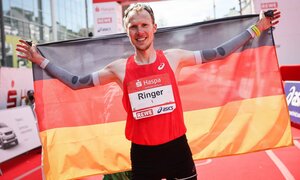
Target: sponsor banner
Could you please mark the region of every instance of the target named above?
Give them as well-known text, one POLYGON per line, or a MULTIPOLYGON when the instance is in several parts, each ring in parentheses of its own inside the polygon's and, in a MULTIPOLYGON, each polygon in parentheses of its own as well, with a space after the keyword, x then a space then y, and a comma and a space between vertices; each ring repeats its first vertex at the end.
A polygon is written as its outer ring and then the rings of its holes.
POLYGON ((261 9, 263 10, 265 10, 268 9, 266 10, 271 9, 277 9, 278 7, 278 3, 274 1, 272 2, 261 3, 261 9))
POLYGON ((0 163, 1 163, 12 158, 30 150, 40 146, 41 145, 40 140, 38 135, 37 124, 32 109, 28 106, 20 107, 8 109, 0 110, 0 163))
POLYGON ((278 0, 253 0, 253 5, 254 13, 260 13, 261 10, 266 11, 270 9, 277 9, 281 11, 281 16, 279 24, 275 25, 274 29, 274 37, 276 45, 277 51, 278 60, 280 65, 292 65, 299 64, 299 59, 294 57, 298 57, 299 51, 297 47, 300 40, 299 32, 300 24, 298 23, 293 23, 299 21, 299 13, 300 5, 299 1, 295 0, 286 0, 282 1, 278 0))
POLYGON ((253 0, 254 10, 257 13, 259 13, 261 10, 266 11, 270 9, 278 9, 278 0, 253 0))
POLYGON ((281 76, 283 81, 300 81, 300 64, 296 65, 288 65, 280 66, 280 70, 281 76))
POLYGON ((119 3, 115 2, 110 2, 102 3, 104 2, 100 3, 93 3, 94 24, 94 36, 98 36, 112 34, 123 32, 122 19, 122 7, 119 3))
POLYGON ((288 106, 290 117, 292 122, 299 124, 300 124, 300 82, 298 81, 286 81, 284 87, 286 95, 286 99, 288 106))
POLYGON ((0 109, 13 108, 19 106, 25 106, 27 103, 26 99, 27 97, 27 91, 29 90, 33 90, 33 78, 32 69, 26 68, 11 68, 1 67, 0 70, 0 109))

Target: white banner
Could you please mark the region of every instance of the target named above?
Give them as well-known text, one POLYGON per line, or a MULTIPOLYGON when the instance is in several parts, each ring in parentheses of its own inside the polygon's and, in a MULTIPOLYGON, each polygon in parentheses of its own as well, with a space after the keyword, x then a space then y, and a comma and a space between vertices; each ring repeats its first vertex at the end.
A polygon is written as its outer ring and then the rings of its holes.
POLYGON ((115 2, 109 2, 105 3, 95 3, 93 4, 94 24, 94 36, 98 36, 112 34, 123 32, 122 19, 122 7, 119 3, 115 2))
POLYGON ((300 4, 298 0, 286 0, 282 1, 276 0, 253 0, 254 8, 256 13, 259 13, 261 10, 266 11, 270 9, 279 9, 281 12, 281 16, 279 24, 275 25, 274 36, 275 41, 277 50, 277 54, 280 65, 293 64, 299 64, 298 51, 299 53, 298 46, 300 39, 300 35, 299 30, 300 24, 298 23, 299 19, 299 14, 300 4))
POLYGON ((0 109, 12 108, 15 107, 19 106, 26 105, 26 102, 25 102, 28 89, 29 90, 33 90, 33 78, 32 69, 26 68, 7 68, 4 67, 0 68, 0 109))
POLYGON ((0 163, 10 159, 23 153, 40 146, 41 145, 37 129, 37 124, 32 110, 29 105, 28 106, 20 107, 2 110, 0 110, 0 163))

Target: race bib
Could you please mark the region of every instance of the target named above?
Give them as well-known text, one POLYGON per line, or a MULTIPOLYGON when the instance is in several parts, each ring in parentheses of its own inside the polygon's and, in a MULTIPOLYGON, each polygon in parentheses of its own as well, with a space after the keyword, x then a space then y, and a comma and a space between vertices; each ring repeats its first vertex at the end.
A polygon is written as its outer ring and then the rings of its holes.
POLYGON ((159 75, 149 76, 148 77, 135 80, 128 83, 128 88, 129 98, 131 105, 133 116, 136 120, 148 117, 154 116, 171 112, 176 108, 171 82, 168 74, 163 74, 159 75))

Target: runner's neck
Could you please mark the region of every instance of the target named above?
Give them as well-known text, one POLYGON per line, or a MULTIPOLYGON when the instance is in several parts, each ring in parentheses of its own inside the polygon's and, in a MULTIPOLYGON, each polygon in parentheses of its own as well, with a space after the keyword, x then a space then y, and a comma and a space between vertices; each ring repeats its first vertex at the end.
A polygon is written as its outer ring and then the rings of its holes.
POLYGON ((139 65, 143 65, 150 64, 154 63, 156 59, 156 52, 155 50, 150 52, 146 52, 140 53, 142 52, 136 52, 134 56, 135 63, 139 65))

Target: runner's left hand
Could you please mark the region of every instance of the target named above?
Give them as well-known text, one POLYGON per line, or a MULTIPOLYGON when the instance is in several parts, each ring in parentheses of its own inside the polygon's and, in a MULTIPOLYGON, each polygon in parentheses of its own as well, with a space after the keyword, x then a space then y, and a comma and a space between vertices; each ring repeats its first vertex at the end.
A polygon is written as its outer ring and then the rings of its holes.
POLYGON ((262 11, 261 11, 259 20, 256 24, 256 25, 259 29, 262 32, 279 23, 279 20, 281 12, 278 10, 276 9, 271 11, 273 11, 273 16, 265 16, 265 13, 262 11))

